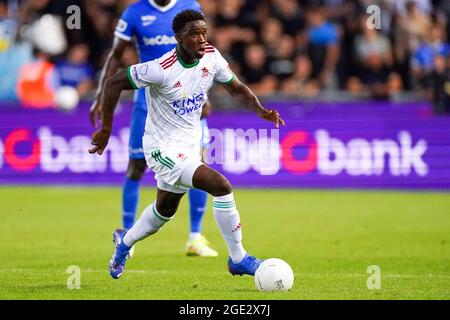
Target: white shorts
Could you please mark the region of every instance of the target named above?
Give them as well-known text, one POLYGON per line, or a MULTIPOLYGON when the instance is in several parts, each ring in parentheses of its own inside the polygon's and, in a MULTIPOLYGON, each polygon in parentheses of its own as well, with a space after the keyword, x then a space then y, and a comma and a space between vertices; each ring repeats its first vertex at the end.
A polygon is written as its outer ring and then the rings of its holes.
POLYGON ((175 193, 186 193, 192 186, 192 181, 182 181, 181 177, 184 171, 185 173, 183 176, 190 175, 190 179, 197 168, 202 164, 200 154, 200 150, 192 148, 176 147, 163 147, 165 148, 146 147, 144 141, 144 152, 146 161, 148 166, 155 174, 155 178, 157 182, 157 187, 162 190, 175 193))

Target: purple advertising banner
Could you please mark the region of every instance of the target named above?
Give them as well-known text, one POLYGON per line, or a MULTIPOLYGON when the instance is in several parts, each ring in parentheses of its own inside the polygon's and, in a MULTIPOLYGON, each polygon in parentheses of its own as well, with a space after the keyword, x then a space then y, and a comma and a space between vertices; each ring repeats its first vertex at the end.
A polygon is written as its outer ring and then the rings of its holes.
MULTIPOLYGON (((224 174, 234 186, 276 188, 348 188, 450 190, 450 117, 439 117, 432 115, 430 105, 419 103, 314 103, 291 102, 287 103, 271 103, 266 106, 278 109, 286 124, 278 130, 271 124, 246 111, 234 112, 213 112, 208 120, 210 128, 211 144, 207 152, 206 162, 224 174)), ((119 106, 116 114, 113 133, 106 151, 102 156, 88 154, 90 137, 94 130, 88 119, 88 104, 81 104, 75 112, 68 113, 52 110, 0 109, 0 184, 39 184, 74 185, 119 184, 123 181, 128 159, 128 143, 131 106, 127 103, 119 106)), ((145 184, 155 185, 153 175, 150 171, 145 178, 145 184)))

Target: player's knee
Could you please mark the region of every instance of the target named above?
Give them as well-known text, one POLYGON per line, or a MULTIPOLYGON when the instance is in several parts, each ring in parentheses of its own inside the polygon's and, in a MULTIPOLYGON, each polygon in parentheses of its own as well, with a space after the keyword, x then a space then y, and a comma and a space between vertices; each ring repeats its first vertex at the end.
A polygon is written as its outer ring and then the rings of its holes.
POLYGON ((130 160, 127 170, 127 177, 132 180, 140 180, 143 176, 147 168, 145 161, 146 160, 130 160))
POLYGON ((232 191, 232 187, 230 183, 226 178, 222 178, 216 182, 213 189, 214 189, 212 195, 215 196, 222 196, 230 194, 232 191))
POLYGON ((156 206, 156 208, 159 214, 165 217, 169 218, 173 216, 176 212, 178 208, 178 204, 166 203, 158 203, 157 201, 156 206))

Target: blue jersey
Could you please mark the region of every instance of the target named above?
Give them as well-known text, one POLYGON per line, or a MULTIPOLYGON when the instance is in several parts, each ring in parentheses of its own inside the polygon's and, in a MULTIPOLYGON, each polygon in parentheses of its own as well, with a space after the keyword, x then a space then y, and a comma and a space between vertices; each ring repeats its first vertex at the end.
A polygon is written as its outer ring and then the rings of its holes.
MULTIPOLYGON (((175 16, 180 12, 184 10, 189 9, 200 11, 201 8, 198 2, 193 0, 172 0, 170 4, 162 7, 155 3, 154 0, 141 0, 136 3, 130 5, 123 13, 116 27, 115 36, 127 41, 134 41, 139 55, 140 62, 150 61, 160 57, 175 47, 177 43, 172 27, 172 22, 175 16)), ((145 100, 145 89, 140 89, 137 93, 135 107, 147 110, 147 106, 145 100)))
POLYGON ((172 30, 172 21, 177 14, 185 9, 201 10, 200 6, 196 1, 190 0, 174 0, 168 5, 164 7, 160 7, 152 0, 142 0, 127 7, 118 23, 115 31, 115 35, 123 40, 130 41, 134 40, 136 44, 141 62, 149 61, 158 58, 175 47, 177 43, 175 36, 172 30))

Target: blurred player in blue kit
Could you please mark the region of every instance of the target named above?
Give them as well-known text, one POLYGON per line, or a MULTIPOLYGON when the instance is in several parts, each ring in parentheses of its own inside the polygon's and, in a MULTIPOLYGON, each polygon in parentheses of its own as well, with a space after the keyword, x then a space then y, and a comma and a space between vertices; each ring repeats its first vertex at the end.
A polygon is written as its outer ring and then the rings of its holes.
MULTIPOLYGON (((176 14, 186 9, 201 10, 200 5, 194 0, 142 0, 127 7, 117 25, 112 49, 109 54, 102 71, 95 98, 90 110, 90 119, 96 129, 101 118, 100 95, 105 84, 105 80, 115 74, 121 66, 120 61, 124 51, 133 42, 138 50, 140 62, 150 61, 158 58, 175 47, 177 43, 171 25, 176 14)), ((122 220, 123 228, 128 230, 134 225, 139 198, 140 182, 147 168, 143 150, 142 140, 147 113, 146 95, 144 89, 139 89, 135 95, 130 129, 129 156, 126 178, 123 188, 122 199, 122 220)), ((202 220, 206 209, 207 193, 197 189, 189 189, 190 215, 190 232, 186 250, 188 256, 216 257, 219 253, 210 247, 208 242, 201 232, 202 220)), ((209 143, 209 135, 207 123, 205 118, 210 111, 210 105, 208 101, 203 108, 202 119, 202 135, 201 139, 202 153, 209 143)), ((132 250, 129 255, 134 255, 132 250)))

